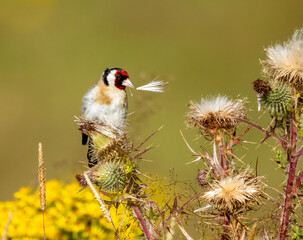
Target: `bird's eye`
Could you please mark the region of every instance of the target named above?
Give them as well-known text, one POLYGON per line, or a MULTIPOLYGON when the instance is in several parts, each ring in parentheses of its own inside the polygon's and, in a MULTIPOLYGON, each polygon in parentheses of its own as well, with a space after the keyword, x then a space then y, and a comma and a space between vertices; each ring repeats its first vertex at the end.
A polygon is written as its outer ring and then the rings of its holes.
POLYGON ((118 80, 122 79, 121 78, 121 75, 117 75, 116 78, 118 80))

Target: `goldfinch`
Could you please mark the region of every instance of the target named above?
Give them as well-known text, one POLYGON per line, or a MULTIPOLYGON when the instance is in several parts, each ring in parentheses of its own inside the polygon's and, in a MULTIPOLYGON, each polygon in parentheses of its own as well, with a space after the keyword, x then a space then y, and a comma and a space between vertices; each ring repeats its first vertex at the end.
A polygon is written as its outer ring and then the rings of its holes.
MULTIPOLYGON (((127 87, 135 88, 129 79, 128 73, 124 70, 120 68, 113 68, 111 69, 106 69, 103 73, 100 80, 87 92, 83 98, 82 108, 81 109, 81 117, 88 120, 93 121, 97 121, 107 125, 114 129, 118 134, 123 130, 125 126, 128 104, 127 99, 127 95, 125 89, 127 87)), ((92 159, 90 155, 91 142, 87 135, 82 134, 82 145, 89 143, 89 149, 87 154, 89 167, 93 166, 97 163, 96 160, 92 159)))

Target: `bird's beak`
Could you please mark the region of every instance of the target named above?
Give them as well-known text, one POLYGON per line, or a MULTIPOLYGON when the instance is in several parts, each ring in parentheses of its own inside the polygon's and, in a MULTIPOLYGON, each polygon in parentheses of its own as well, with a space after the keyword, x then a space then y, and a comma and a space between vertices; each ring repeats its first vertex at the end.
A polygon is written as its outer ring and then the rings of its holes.
POLYGON ((130 80, 128 78, 124 80, 123 79, 122 85, 128 87, 134 88, 134 87, 130 80))

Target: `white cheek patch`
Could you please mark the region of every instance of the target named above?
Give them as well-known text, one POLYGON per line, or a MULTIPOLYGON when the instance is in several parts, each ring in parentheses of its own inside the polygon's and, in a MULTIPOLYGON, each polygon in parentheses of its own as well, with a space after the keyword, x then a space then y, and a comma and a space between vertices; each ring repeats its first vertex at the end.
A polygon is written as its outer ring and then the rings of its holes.
POLYGON ((114 85, 115 87, 115 78, 116 80, 115 73, 118 71, 112 71, 108 74, 107 79, 107 80, 109 84, 109 86, 113 87, 114 85))

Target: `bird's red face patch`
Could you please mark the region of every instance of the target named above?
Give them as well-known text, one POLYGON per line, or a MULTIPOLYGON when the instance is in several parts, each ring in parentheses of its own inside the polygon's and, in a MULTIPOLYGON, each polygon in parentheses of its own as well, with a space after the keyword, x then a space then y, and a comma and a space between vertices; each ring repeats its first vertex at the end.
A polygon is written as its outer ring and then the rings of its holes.
POLYGON ((128 73, 127 72, 123 70, 121 71, 117 70, 117 72, 115 74, 116 79, 115 82, 115 86, 120 89, 123 90, 126 88, 126 87, 122 85, 123 80, 128 79, 129 77, 128 73))
POLYGON ((121 71, 117 71, 115 74, 115 76, 119 75, 125 77, 125 79, 130 77, 129 76, 127 72, 123 70, 121 71))

